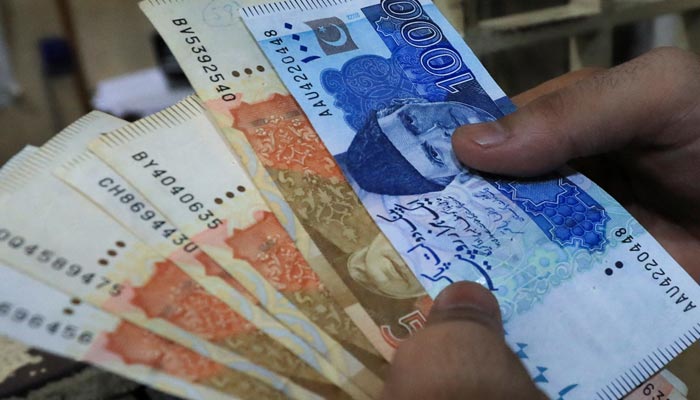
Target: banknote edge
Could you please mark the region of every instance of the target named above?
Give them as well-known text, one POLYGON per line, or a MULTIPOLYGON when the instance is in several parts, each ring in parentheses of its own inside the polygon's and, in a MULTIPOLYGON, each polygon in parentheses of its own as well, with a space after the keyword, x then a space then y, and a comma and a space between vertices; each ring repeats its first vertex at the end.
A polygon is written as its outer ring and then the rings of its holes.
POLYGON ((271 2, 243 7, 240 8, 239 12, 242 17, 248 19, 286 12, 300 12, 309 11, 341 5, 353 1, 351 0, 324 0, 323 2, 319 0, 280 0, 282 1, 271 2))

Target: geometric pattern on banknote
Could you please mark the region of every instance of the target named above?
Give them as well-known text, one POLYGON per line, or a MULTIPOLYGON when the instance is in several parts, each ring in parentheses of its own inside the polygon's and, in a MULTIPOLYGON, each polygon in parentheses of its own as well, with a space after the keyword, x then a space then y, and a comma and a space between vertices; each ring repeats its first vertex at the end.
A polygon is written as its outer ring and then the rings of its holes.
MULTIPOLYGON (((510 343, 515 343, 516 348, 514 350, 515 354, 529 371, 533 378, 533 381, 537 383, 540 388, 549 386, 551 384, 547 376, 549 368, 543 365, 531 357, 531 354, 534 353, 531 343, 522 342, 510 336, 510 343)), ((555 400, 566 400, 572 391, 576 390, 579 385, 578 383, 570 383, 554 388, 548 388, 547 393, 555 393, 559 396, 555 400)))
POLYGON ((185 348, 130 323, 124 322, 119 325, 115 331, 106 334, 106 342, 105 347, 122 357, 127 364, 139 364, 148 365, 154 368, 162 370, 170 374, 192 381, 202 380, 218 374, 223 368, 220 364, 203 357, 191 350, 185 348))
POLYGON ((234 229, 233 233, 226 241, 233 251, 234 258, 249 262, 259 272, 277 289, 283 292, 292 291, 311 291, 322 290, 323 286, 318 277, 306 263, 303 257, 272 213, 265 211, 256 216, 256 222, 242 229, 234 229))
POLYGON ((607 242, 605 235, 605 227, 610 218, 604 208, 589 195, 565 177, 555 177, 542 180, 523 182, 498 180, 489 182, 527 213, 549 239, 561 246, 568 246, 582 248, 592 251, 603 251, 607 242))
MULTIPOLYGON (((499 281, 498 291, 494 293, 498 298, 504 322, 509 321, 513 316, 525 313, 530 310, 537 304, 554 288, 567 281, 573 277, 576 263, 572 262, 569 254, 562 247, 543 237, 541 242, 535 243, 530 249, 523 249, 527 261, 523 267, 511 272, 509 279, 499 281)), ((589 252, 585 251, 578 255, 589 258, 589 252)), ((588 266, 591 260, 586 260, 588 266)))
POLYGON ((315 133, 308 120, 292 96, 275 93, 267 100, 252 104, 244 102, 231 110, 235 128, 243 130, 263 164, 281 170, 289 170, 303 172, 312 172, 322 177, 329 178, 343 179, 343 174, 333 160, 332 156, 327 152, 323 143, 315 133))
MULTIPOLYGON (((432 198, 425 197, 421 202, 425 204, 436 204, 441 215, 450 215, 455 213, 469 221, 471 228, 481 226, 473 232, 475 236, 468 246, 459 241, 460 246, 454 250, 465 251, 463 257, 481 263, 482 259, 493 265, 487 271, 493 285, 497 290, 492 293, 499 299, 504 323, 515 315, 527 312, 543 299, 552 289, 572 278, 575 273, 590 269, 594 253, 587 248, 564 246, 545 235, 537 236, 533 242, 515 241, 508 244, 507 250, 508 254, 520 254, 520 262, 514 263, 490 257, 491 253, 505 244, 489 243, 486 239, 491 236, 487 233, 492 229, 502 233, 517 234, 507 225, 499 226, 479 219, 477 215, 487 215, 496 200, 506 210, 510 209, 507 214, 518 212, 517 219, 527 220, 526 210, 519 209, 516 205, 508 206, 505 199, 501 200, 496 196, 500 193, 496 185, 497 180, 492 177, 482 177, 484 181, 494 186, 496 190, 486 189, 473 193, 471 203, 467 206, 452 196, 439 196, 432 198), (500 260, 497 265, 493 262, 500 260)), ((464 195, 469 193, 464 189, 464 195)))
MULTIPOLYGON (((366 254, 372 243, 383 236, 348 183, 333 157, 322 142, 298 104, 291 95, 274 93, 266 100, 250 104, 243 101, 229 110, 233 120, 233 127, 242 132, 288 202, 310 231, 318 232, 324 239, 332 242, 321 247, 323 254, 331 260, 336 270, 343 276, 347 275, 348 254, 356 261, 360 253, 366 254)), ((385 296, 376 297, 363 290, 355 293, 374 320, 379 322, 386 341, 394 347, 409 334, 414 333, 415 323, 408 320, 416 313, 424 321, 423 313, 412 306, 410 299, 403 300, 395 299, 390 307, 386 305, 385 296), (380 310, 375 310, 373 305, 382 305, 380 310)), ((399 255, 389 246, 389 250, 374 255, 367 266, 375 268, 385 264, 407 273, 410 280, 417 281, 399 255)), ((430 299, 423 291, 417 301, 430 299)))
POLYGON ((286 199, 295 210, 301 219, 343 251, 348 254, 356 252, 369 245, 372 239, 381 233, 360 203, 352 189, 344 180, 338 183, 314 175, 280 171, 278 174, 273 173, 273 177, 278 185, 285 193, 289 193, 286 199))
POLYGON ((230 237, 224 241, 232 249, 234 258, 246 261, 291 302, 325 331, 345 343, 354 344, 356 348, 372 351, 364 336, 345 313, 332 298, 318 276, 307 263, 283 227, 272 213, 266 211, 258 213, 256 222, 243 229, 235 229, 230 237))
POLYGON ((365 124, 370 113, 391 106, 394 99, 413 98, 420 97, 411 81, 402 69, 402 65, 395 56, 389 59, 373 55, 356 57, 344 64, 341 71, 329 70, 322 73, 321 78, 323 86, 335 99, 334 104, 344 110, 347 124, 356 130, 361 129, 365 124))
MULTIPOLYGON (((505 245, 496 239, 493 232, 509 232, 515 234, 509 225, 502 223, 503 219, 483 220, 478 215, 489 215, 488 210, 492 208, 492 200, 498 200, 500 204, 511 208, 518 220, 530 219, 515 205, 507 206, 507 199, 500 200, 499 192, 493 188, 470 194, 473 200, 467 205, 453 196, 440 193, 408 202, 405 206, 397 206, 389 211, 394 217, 385 220, 389 222, 408 219, 415 222, 416 226, 430 226, 429 220, 442 216, 440 229, 427 236, 441 246, 454 245, 455 257, 449 263, 441 264, 440 271, 466 267, 474 269, 473 279, 484 279, 487 286, 499 300, 504 322, 515 315, 526 312, 539 302, 555 287, 572 278, 576 270, 586 270, 591 264, 592 253, 588 249, 562 246, 541 234, 534 243, 526 245, 520 241, 509 243, 506 252, 510 254, 520 254, 524 262, 514 263, 491 257, 495 250, 505 245), (465 242, 461 236, 450 237, 451 230, 469 232, 469 240, 465 242), (425 210, 433 210, 434 215, 425 210)), ((427 279, 437 279, 436 275, 420 274, 427 279)), ((424 236, 417 236, 416 241, 418 245, 424 236)), ((457 180, 463 180, 466 176, 460 176, 457 180)), ((429 250, 423 256, 430 256, 429 250)), ((421 251, 420 246, 415 246, 417 250, 421 251)), ((460 193, 468 195, 466 190, 460 193)))
POLYGON ((237 280, 232 276, 213 259, 206 253, 198 249, 192 257, 203 267, 205 275, 208 276, 216 277, 224 282, 238 292, 250 302, 255 305, 259 305, 259 300, 251 293, 237 280))
MULTIPOLYGON (((415 18, 398 18, 395 14, 385 12, 383 4, 362 8, 363 13, 391 54, 391 60, 414 86, 415 97, 421 98, 429 102, 448 101, 456 101, 479 108, 494 116, 499 117, 503 115, 502 111, 499 107, 484 90, 477 79, 468 80, 460 84, 460 89, 455 93, 449 93, 441 88, 436 84, 444 78, 447 69, 452 76, 471 74, 471 71, 465 63, 450 64, 449 58, 436 55, 459 54, 438 27, 434 37, 427 40, 430 50, 426 51, 425 42, 420 46, 415 46, 407 41, 407 37, 417 38, 412 33, 413 29, 404 29, 409 26, 437 26, 425 12, 415 18), (440 75, 427 73, 423 63, 430 64, 438 68, 445 68, 440 75), (434 56, 424 58, 429 52, 434 56), (438 50, 437 54, 432 52, 438 50)), ((343 72, 354 63, 362 63, 361 58, 367 56, 361 56, 346 63, 342 68, 343 72)), ((377 91, 369 91, 368 95, 377 96, 377 91)), ((389 102, 394 99, 402 99, 407 97, 386 98, 389 102)), ((322 82, 327 72, 321 74, 322 82)), ((363 82, 362 86, 366 87, 369 82, 363 82)), ((352 80, 345 83, 352 84, 352 80)), ((388 103, 383 108, 392 104, 388 103)), ((429 38, 429 34, 423 38, 429 38)), ((357 125, 352 127, 358 129, 357 125)))
POLYGON ((193 280, 173 263, 169 260, 155 263, 154 272, 146 283, 140 287, 133 287, 134 294, 132 301, 136 306, 144 310, 150 318, 162 318, 199 336, 209 341, 216 341, 234 335, 242 335, 255 330, 255 326, 238 314, 221 300, 208 292, 193 280))
POLYGON ((394 51, 389 59, 374 55, 364 55, 352 58, 343 65, 340 71, 329 69, 321 73, 321 82, 325 90, 335 98, 334 105, 344 110, 345 120, 353 130, 358 131, 363 128, 369 118, 375 111, 389 108, 402 99, 420 99, 430 102, 457 101, 479 108, 496 117, 503 115, 501 111, 484 91, 477 82, 471 81, 463 84, 469 88, 456 95, 447 94, 430 80, 424 79, 426 75, 418 61, 420 56, 412 46, 403 46, 394 51))
POLYGON ((169 260, 155 263, 154 272, 146 283, 139 287, 133 287, 132 304, 141 309, 151 318, 161 318, 203 339, 238 353, 244 357, 253 360, 270 369, 294 378, 313 379, 324 380, 313 369, 306 365, 281 344, 273 340, 218 298, 207 291, 169 260))
POLYGON ((145 365, 191 382, 199 383, 227 393, 233 393, 248 399, 285 399, 282 394, 268 386, 255 382, 240 374, 208 359, 193 351, 127 322, 123 322, 113 331, 100 336, 100 341, 106 349, 121 356, 122 360, 128 365, 138 364, 145 365))
POLYGON ((378 234, 378 230, 372 229, 373 223, 349 185, 332 157, 291 95, 274 94, 267 100, 253 104, 243 103, 231 111, 236 128, 242 131, 260 159, 284 194, 286 199, 298 215, 345 252, 350 253, 367 245, 372 238, 378 234))

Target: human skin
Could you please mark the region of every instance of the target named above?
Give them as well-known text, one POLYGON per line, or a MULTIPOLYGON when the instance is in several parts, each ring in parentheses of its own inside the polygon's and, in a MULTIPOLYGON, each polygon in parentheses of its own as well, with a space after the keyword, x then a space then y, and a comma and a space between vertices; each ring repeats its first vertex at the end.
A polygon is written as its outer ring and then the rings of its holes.
MULTIPOLYGON (((700 170, 700 60, 695 54, 672 48, 660 48, 610 70, 590 69, 563 75, 513 99, 520 110, 496 122, 464 126, 457 129, 452 139, 455 154, 468 167, 491 173, 522 177, 535 176, 549 172, 569 162, 609 192, 653 235, 696 281, 700 280, 700 170)), ((485 289, 473 283, 457 283, 446 288, 437 298, 426 327, 401 345, 396 354, 384 392, 384 399, 536 399, 543 398, 516 357, 505 344, 496 299, 485 289)))

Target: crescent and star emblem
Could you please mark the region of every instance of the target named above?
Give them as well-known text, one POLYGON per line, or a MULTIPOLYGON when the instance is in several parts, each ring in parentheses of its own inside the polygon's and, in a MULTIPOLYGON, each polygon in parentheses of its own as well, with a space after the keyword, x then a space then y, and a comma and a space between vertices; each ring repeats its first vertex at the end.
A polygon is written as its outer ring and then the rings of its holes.
POLYGON ((327 29, 332 27, 339 32, 339 38, 335 40, 331 41, 327 40, 319 35, 318 39, 322 41, 331 46, 338 47, 344 46, 348 40, 347 34, 345 32, 341 27, 336 24, 330 23, 329 25, 319 28, 319 33, 324 34, 327 29))

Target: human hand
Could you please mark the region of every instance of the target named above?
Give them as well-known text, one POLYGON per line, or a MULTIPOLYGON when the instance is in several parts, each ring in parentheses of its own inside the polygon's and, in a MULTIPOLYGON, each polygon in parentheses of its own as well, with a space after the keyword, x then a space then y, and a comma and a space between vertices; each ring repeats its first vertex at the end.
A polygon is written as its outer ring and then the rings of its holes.
MULTIPOLYGON (((466 166, 491 173, 515 176, 535 176, 549 172, 572 160, 575 167, 595 181, 612 195, 643 224, 696 280, 700 280, 700 213, 696 212, 700 201, 700 60, 695 54, 664 47, 609 70, 583 70, 552 80, 513 99, 520 110, 496 122, 461 127, 452 135, 456 155, 466 166)), ((385 387, 384 398, 431 399, 479 398, 498 399, 532 399, 545 397, 535 387, 517 358, 505 345, 496 299, 486 290, 472 283, 457 283, 445 289, 436 300, 425 328, 403 344, 397 352, 385 387)))
POLYGON ((490 292, 478 284, 470 282, 458 282, 444 289, 436 299, 429 314, 427 325, 399 347, 394 357, 391 370, 384 389, 383 398, 388 400, 401 399, 439 400, 458 399, 500 399, 517 400, 546 399, 543 393, 538 390, 517 357, 506 345, 498 303, 490 292))
POLYGON ((608 70, 585 70, 552 80, 515 98, 515 103, 522 107, 516 112, 496 122, 464 126, 457 129, 453 136, 453 144, 456 155, 466 166, 491 173, 515 176, 533 176, 546 173, 572 160, 574 167, 588 176, 619 201, 667 250, 696 280, 700 280, 700 152, 700 58, 694 54, 673 48, 662 48, 650 52, 629 62, 608 70))

